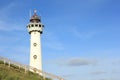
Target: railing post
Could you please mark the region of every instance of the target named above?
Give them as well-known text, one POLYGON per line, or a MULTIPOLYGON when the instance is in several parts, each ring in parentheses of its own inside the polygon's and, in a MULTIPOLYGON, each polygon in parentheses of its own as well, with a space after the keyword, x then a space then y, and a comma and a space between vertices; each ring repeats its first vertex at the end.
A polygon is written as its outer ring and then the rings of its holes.
POLYGON ((47 79, 46 78, 45 75, 44 73, 43 80, 47 79))
POLYGON ((20 70, 20 66, 19 64, 19 68, 20 70))
POLYGON ((25 74, 26 72, 26 65, 25 67, 25 74))
POLYGON ((5 62, 6 62, 4 59, 4 65, 5 67, 5 62))
POLYGON ((10 61, 8 64, 8 67, 10 67, 10 61))

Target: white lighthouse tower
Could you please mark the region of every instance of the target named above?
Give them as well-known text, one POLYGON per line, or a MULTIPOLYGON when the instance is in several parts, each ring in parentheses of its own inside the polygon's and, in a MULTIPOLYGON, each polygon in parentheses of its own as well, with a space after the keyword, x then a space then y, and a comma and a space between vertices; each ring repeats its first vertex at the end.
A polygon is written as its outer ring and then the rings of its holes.
POLYGON ((30 66, 34 68, 34 70, 29 69, 32 70, 30 71, 36 72, 35 68, 36 69, 42 70, 42 60, 41 45, 41 33, 42 35, 44 25, 41 23, 41 20, 39 16, 37 16, 36 11, 34 11, 34 15, 30 18, 30 22, 27 26, 28 31, 30 35, 30 66))

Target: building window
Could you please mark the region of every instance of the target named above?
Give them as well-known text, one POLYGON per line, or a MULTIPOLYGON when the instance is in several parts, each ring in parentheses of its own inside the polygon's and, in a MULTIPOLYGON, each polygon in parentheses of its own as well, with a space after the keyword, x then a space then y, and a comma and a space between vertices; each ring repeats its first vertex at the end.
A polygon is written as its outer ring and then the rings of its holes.
POLYGON ((35 46, 37 46, 37 43, 32 44, 35 46))
POLYGON ((37 25, 36 23, 35 27, 39 26, 37 25))
POLYGON ((33 58, 36 59, 37 59, 37 55, 34 55, 33 58))
POLYGON ((41 27, 41 25, 38 26, 41 27))
POLYGON ((32 27, 34 27, 33 23, 31 26, 32 27))

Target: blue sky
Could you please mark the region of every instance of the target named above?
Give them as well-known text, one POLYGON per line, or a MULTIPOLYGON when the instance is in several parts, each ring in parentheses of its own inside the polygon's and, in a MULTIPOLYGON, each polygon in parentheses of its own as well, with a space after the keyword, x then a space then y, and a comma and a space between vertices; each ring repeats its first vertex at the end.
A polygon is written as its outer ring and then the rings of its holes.
POLYGON ((42 46, 43 66, 43 70, 57 75, 63 77, 67 80, 120 80, 120 40, 120 1, 118 0, 1 0, 0 3, 0 55, 25 64, 29 64, 29 48, 30 44, 29 39, 30 37, 27 31, 26 26, 29 22, 29 10, 33 10, 35 9, 37 10, 37 14, 41 16, 42 23, 46 26, 45 27, 42 36, 42 46))

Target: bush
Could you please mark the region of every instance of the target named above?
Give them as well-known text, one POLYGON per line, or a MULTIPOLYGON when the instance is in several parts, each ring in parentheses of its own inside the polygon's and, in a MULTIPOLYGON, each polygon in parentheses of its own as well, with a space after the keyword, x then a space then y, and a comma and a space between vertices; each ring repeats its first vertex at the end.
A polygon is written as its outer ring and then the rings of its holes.
POLYGON ((4 64, 4 62, 2 61, 0 61, 0 64, 4 64))

